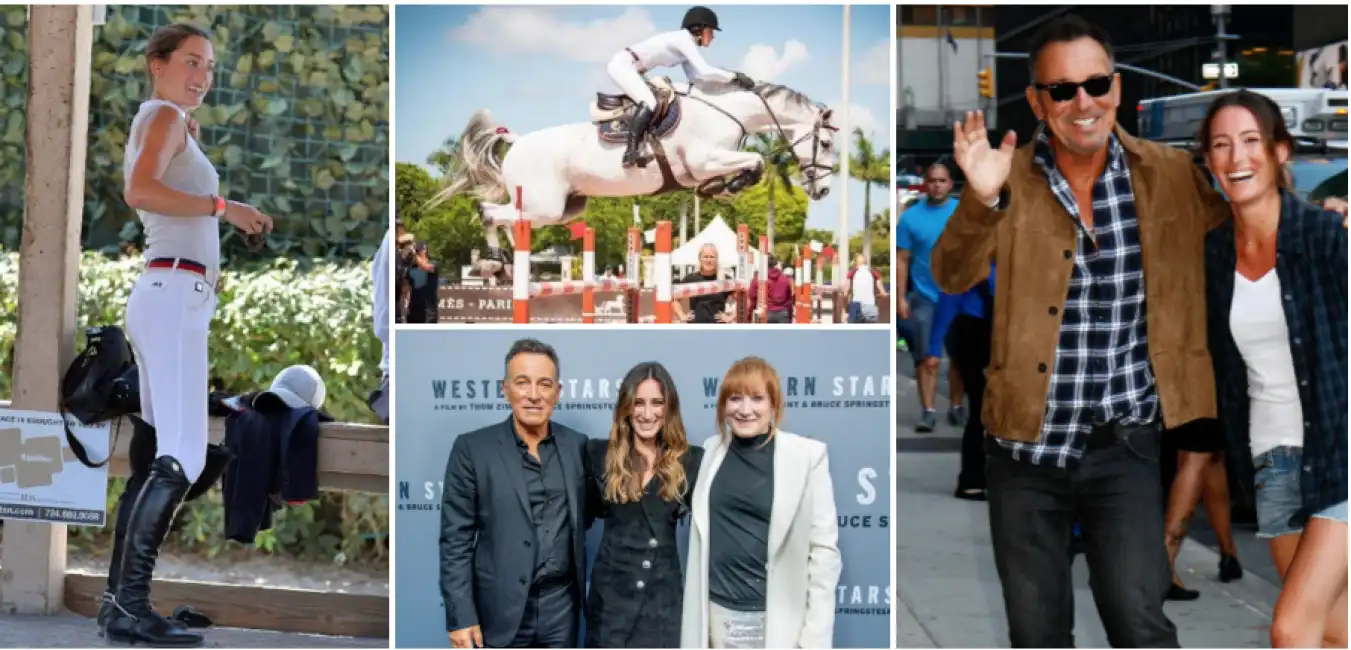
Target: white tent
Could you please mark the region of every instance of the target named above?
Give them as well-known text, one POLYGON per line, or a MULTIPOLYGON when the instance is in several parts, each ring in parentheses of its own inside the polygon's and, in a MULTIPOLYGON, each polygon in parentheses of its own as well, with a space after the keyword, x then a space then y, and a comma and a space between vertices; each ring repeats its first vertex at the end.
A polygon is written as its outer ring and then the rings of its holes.
MULTIPOLYGON (((682 246, 672 251, 671 258, 672 265, 678 267, 697 267, 699 263, 699 251, 706 244, 713 244, 717 249, 720 269, 728 269, 736 266, 739 260, 737 246, 738 245, 736 232, 718 215, 709 222, 702 231, 690 239, 682 246)), ((654 241, 655 229, 648 233, 648 241, 654 241)))

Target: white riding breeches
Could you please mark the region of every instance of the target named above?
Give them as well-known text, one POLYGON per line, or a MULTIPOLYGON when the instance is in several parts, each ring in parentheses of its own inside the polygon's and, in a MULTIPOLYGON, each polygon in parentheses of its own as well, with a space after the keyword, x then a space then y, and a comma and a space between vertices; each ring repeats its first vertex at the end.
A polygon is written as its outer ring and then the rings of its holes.
POLYGON ((157 457, 171 456, 178 461, 189 481, 196 481, 204 468, 208 438, 208 335, 217 300, 213 287, 201 276, 190 271, 174 269, 147 269, 137 278, 126 307, 126 331, 134 352, 138 368, 142 418, 156 429, 157 457))
POLYGON ((636 102, 646 105, 651 110, 655 110, 657 106, 656 99, 642 76, 637 69, 637 63, 631 54, 626 50, 621 50, 610 61, 606 69, 610 77, 623 92, 636 102))

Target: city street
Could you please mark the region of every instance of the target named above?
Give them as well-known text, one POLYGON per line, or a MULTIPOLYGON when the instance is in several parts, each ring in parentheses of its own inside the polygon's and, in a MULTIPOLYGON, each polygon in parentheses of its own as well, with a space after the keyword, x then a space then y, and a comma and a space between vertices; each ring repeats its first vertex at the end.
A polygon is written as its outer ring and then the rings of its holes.
MULTIPOLYGON (((938 405, 940 424, 934 433, 918 434, 913 428, 920 415, 910 354, 897 350, 897 406, 897 559, 896 596, 897 646, 902 648, 1009 647, 1001 592, 992 554, 985 503, 957 499, 952 496, 958 471, 960 430, 946 423, 946 381, 940 382, 938 405)), ((1218 553, 1197 539, 1187 539, 1178 558, 1178 571, 1186 585, 1202 593, 1197 601, 1168 603, 1165 610, 1178 629, 1182 647, 1269 648, 1268 625, 1279 590, 1266 546, 1253 538, 1253 527, 1235 525, 1234 533, 1245 572, 1243 579, 1226 585, 1217 581, 1218 553)), ((1089 589, 1086 564, 1080 555, 1074 565, 1075 615, 1075 642, 1078 647, 1109 647, 1089 589)))

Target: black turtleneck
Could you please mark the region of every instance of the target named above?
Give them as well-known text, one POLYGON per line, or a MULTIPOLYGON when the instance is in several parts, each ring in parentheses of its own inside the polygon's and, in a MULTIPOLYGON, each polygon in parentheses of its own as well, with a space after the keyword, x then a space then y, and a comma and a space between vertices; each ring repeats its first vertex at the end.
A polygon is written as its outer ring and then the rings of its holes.
POLYGON ((765 434, 751 438, 733 436, 726 455, 710 487, 710 533, 709 598, 721 607, 737 611, 764 611, 766 604, 766 585, 769 527, 774 490, 773 460, 775 441, 765 434))

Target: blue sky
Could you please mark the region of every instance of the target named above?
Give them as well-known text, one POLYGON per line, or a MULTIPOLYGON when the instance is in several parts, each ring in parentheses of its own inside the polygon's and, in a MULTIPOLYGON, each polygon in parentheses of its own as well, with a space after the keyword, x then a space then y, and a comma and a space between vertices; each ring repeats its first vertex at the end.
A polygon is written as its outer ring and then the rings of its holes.
MULTIPOLYGON (((600 6, 445 6, 401 5, 396 7, 396 161, 422 164, 446 137, 459 134, 474 111, 489 108, 496 122, 518 133, 588 119, 588 105, 596 91, 617 92, 603 71, 612 54, 649 35, 679 27, 686 5, 600 6)), ((718 13, 721 29, 712 45, 702 51, 710 65, 743 72, 758 80, 785 84, 840 111, 843 92, 841 78, 843 12, 840 6, 708 5, 718 13)), ((851 7, 850 56, 850 130, 859 125, 879 148, 889 148, 889 49, 892 39, 888 5, 851 7)), ((824 201, 810 203, 807 227, 835 230, 839 209, 838 190, 824 201)), ((862 229, 863 184, 851 180, 849 194, 850 232, 862 229)), ((888 189, 873 188, 874 212, 888 203, 888 189)), ((683 82, 679 68, 659 72, 683 82)))

